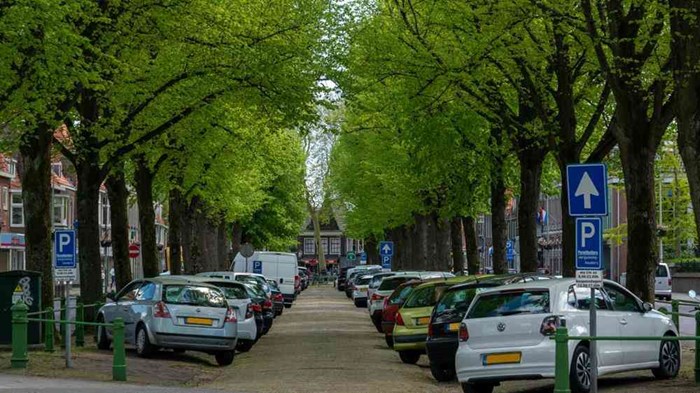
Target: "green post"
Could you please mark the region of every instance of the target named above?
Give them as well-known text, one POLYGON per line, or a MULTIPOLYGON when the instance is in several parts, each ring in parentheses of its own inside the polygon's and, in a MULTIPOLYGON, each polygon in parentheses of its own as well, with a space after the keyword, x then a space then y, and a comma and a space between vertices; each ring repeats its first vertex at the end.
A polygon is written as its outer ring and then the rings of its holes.
POLYGON ((695 343, 695 366, 694 371, 696 384, 700 384, 700 338, 698 338, 700 335, 700 310, 696 311, 695 315, 696 329, 695 334, 696 338, 695 343))
MULTIPOLYGON (((76 324, 75 331, 76 343, 76 347, 84 347, 84 331, 85 327, 81 324, 76 324)), ((84 307, 82 303, 77 303, 76 310, 76 321, 80 322, 84 322, 84 307)))
POLYGON ((568 351, 568 332, 566 327, 560 327, 556 329, 555 340, 555 384, 554 393, 570 393, 569 384, 569 374, 568 351))
POLYGON ((679 319, 680 318, 679 311, 679 301, 677 300, 672 300, 672 320, 677 329, 680 330, 680 326, 679 319))
POLYGON ((11 307, 12 317, 12 345, 11 368, 26 368, 28 361, 27 336, 27 328, 28 324, 27 315, 29 308, 23 301, 19 301, 11 307))
MULTIPOLYGON (((59 319, 64 322, 67 318, 67 307, 68 303, 66 297, 61 297, 59 319)), ((62 322, 59 325, 59 330, 61 335, 62 345, 65 349, 66 337, 66 328, 65 330, 66 324, 62 322)))
POLYGON ((45 312, 47 321, 45 321, 44 326, 45 352, 54 352, 54 332, 55 328, 54 317, 54 312, 53 307, 47 307, 45 312))
POLYGON ((124 322, 122 318, 116 318, 112 324, 113 330, 113 380, 118 381, 126 381, 127 377, 126 372, 126 357, 124 343, 124 322))

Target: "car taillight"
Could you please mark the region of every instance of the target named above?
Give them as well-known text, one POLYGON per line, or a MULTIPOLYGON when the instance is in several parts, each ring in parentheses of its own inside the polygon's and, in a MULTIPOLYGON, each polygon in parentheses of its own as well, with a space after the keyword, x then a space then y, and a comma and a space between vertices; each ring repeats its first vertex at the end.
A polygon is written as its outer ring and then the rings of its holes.
POLYGON ((156 318, 171 318, 171 314, 170 314, 168 309, 164 302, 160 301, 154 305, 154 309, 153 316, 156 318))
POLYGON ((254 304, 253 303, 249 303, 247 307, 245 318, 248 319, 252 318, 254 315, 254 307, 253 309, 254 304))
POLYGON ((283 295, 281 294, 275 294, 274 296, 274 300, 280 302, 284 301, 283 300, 283 295))
POLYGON ((459 341, 462 342, 466 342, 469 338, 469 334, 468 329, 465 323, 461 323, 460 325, 459 332, 459 341))
POLYGON ((433 329, 433 324, 429 324, 428 329, 428 337, 431 338, 433 337, 434 330, 433 329))
POLYGON ((672 286, 672 279, 669 278, 668 281, 668 286, 672 286))
POLYGON ((273 307, 273 303, 269 300, 265 300, 263 303, 262 308, 265 309, 271 309, 273 307))
POLYGON ((235 311, 233 308, 229 307, 226 314, 225 321, 227 323, 231 323, 229 322, 236 323, 237 321, 235 311))
POLYGON ((252 310, 252 311, 260 313, 261 311, 262 313, 262 308, 260 304, 254 303, 251 308, 252 310))
POLYGON ((557 316, 547 316, 542 322, 540 330, 540 333, 545 336, 551 336, 555 334, 557 328, 561 326, 561 319, 557 316))
POLYGON ((395 324, 400 326, 404 326, 404 322, 402 317, 400 313, 397 313, 395 317, 395 324))
POLYGON ((373 293, 371 297, 371 301, 378 301, 384 299, 384 296, 380 295, 376 293, 373 293))
POLYGON ((301 284, 301 279, 299 275, 295 275, 295 287, 299 287, 301 284))

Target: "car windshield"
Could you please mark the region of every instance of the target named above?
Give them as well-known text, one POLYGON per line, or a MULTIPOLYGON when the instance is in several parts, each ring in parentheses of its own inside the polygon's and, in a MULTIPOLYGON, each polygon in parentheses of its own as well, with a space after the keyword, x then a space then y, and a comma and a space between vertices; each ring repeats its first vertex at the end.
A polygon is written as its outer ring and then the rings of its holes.
POLYGON ((193 306, 223 308, 227 307, 226 299, 221 291, 215 288, 191 285, 165 285, 163 292, 163 301, 167 304, 192 305, 193 306))
POLYGON ((467 310, 477 291, 477 288, 471 287, 464 287, 447 291, 437 304, 435 308, 435 313, 438 315, 448 311, 457 310, 461 312, 462 316, 467 310))
POLYGON ((391 274, 378 274, 373 276, 369 285, 369 287, 374 289, 378 287, 382 281, 383 278, 393 275, 391 274))
POLYGON ((549 291, 545 289, 528 289, 503 292, 490 293, 479 297, 467 316, 470 319, 495 317, 522 314, 534 314, 549 313, 550 308, 549 299, 549 291))
POLYGON ((399 290, 395 290, 389 298, 388 301, 389 304, 394 304, 394 305, 403 303, 406 299, 413 292, 415 285, 407 285, 399 290))
POLYGON ((213 282, 208 282, 208 284, 216 286, 223 291, 224 295, 227 299, 235 299, 240 300, 245 299, 249 299, 248 293, 243 285, 233 283, 213 282))
POLYGON ((416 277, 402 276, 392 277, 383 279, 380 284, 378 290, 383 291, 393 290, 397 288, 405 282, 415 278, 416 277))
POLYGON ((269 282, 268 280, 268 285, 274 290, 275 290, 279 291, 279 287, 276 281, 274 281, 270 280, 269 282))
POLYGON ((268 286, 267 282, 262 278, 257 276, 247 275, 236 275, 235 277, 235 281, 237 281, 245 283, 256 284, 262 287, 264 289, 263 290, 267 291, 269 287, 268 286))

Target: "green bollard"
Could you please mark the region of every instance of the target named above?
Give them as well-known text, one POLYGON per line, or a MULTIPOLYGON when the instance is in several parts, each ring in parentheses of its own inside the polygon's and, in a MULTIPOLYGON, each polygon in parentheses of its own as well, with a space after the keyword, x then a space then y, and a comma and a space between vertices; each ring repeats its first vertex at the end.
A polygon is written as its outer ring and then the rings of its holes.
POLYGON ((113 330, 113 381, 126 381, 127 377, 126 372, 126 357, 124 343, 124 322, 122 318, 116 318, 112 324, 113 330))
MULTIPOLYGON (((76 347, 84 347, 84 331, 85 327, 81 324, 76 324, 75 329, 76 347)), ((77 303, 75 320, 79 322, 84 322, 84 307, 82 303, 77 303)))
POLYGON ((696 335, 695 346, 695 366, 694 371, 696 384, 700 384, 700 338, 696 338, 700 336, 700 309, 695 314, 696 330, 695 337, 696 335))
POLYGON ((680 327, 679 318, 680 318, 679 311, 679 301, 677 300, 672 300, 671 304, 672 306, 672 320, 676 328, 680 331, 680 327))
POLYGON ((27 315, 29 308, 23 301, 19 301, 11 307, 12 317, 12 345, 11 368, 26 368, 28 361, 27 332, 27 328, 28 324, 27 315))
POLYGON ((556 345, 555 350, 555 384, 554 393, 570 393, 569 382, 568 344, 568 332, 566 327, 560 327, 556 329, 555 340, 556 345))
MULTIPOLYGON (((65 321, 67 318, 67 299, 63 296, 60 303, 61 305, 59 316, 59 321, 65 321)), ((66 337, 66 326, 64 322, 59 322, 59 330, 61 337, 62 345, 65 349, 66 337)))
POLYGON ((44 326, 45 351, 46 352, 54 352, 54 332, 55 328, 54 317, 54 311, 52 307, 47 307, 45 312, 47 321, 45 321, 44 326))

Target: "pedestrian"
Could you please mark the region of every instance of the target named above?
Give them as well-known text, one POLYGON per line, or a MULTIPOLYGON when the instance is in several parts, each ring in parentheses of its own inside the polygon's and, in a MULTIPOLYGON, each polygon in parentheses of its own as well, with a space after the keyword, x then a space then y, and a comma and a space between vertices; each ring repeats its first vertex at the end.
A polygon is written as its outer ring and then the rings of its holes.
POLYGON ((114 267, 111 267, 109 274, 110 274, 110 289, 113 290, 115 286, 115 271, 114 267))

